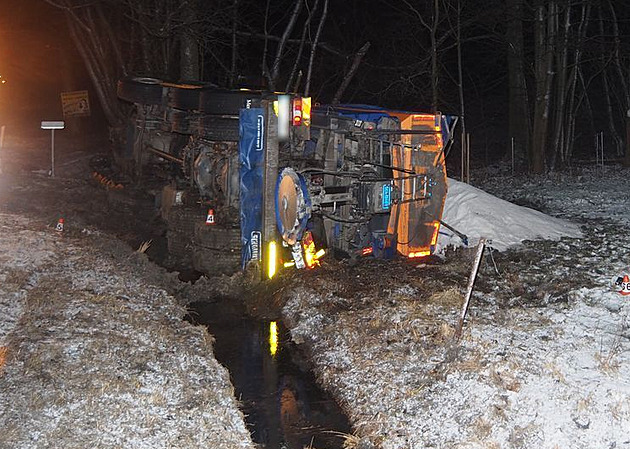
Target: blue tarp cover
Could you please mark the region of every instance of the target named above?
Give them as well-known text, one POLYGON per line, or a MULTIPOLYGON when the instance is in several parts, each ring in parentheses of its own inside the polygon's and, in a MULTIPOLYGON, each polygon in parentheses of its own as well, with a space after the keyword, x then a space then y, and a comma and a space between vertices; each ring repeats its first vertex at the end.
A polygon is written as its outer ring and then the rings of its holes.
POLYGON ((240 215, 241 219, 242 263, 243 268, 251 261, 261 261, 262 247, 262 217, 264 162, 264 111, 261 107, 251 109, 240 109, 239 129, 240 134, 239 147, 240 177, 240 215))

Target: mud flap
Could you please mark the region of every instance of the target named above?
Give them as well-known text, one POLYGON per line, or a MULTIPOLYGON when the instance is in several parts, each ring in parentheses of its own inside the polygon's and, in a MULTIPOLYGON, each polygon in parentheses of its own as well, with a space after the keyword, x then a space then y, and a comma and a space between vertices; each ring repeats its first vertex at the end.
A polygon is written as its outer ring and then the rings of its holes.
POLYGON ((242 269, 246 269, 250 263, 260 263, 262 253, 262 242, 263 212, 262 208, 264 179, 264 109, 260 108, 253 108, 240 110, 239 131, 240 136, 239 147, 240 179, 240 204, 241 238, 242 247, 241 258, 242 269))

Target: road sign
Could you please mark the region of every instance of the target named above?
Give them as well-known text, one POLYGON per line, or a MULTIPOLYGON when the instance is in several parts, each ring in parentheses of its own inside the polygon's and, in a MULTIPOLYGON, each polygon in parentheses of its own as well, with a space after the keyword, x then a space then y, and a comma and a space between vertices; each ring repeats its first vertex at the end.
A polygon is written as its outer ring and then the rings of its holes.
POLYGON ((61 99, 63 115, 64 117, 77 116, 90 116, 90 109, 88 91, 83 90, 81 91, 65 92, 61 93, 61 99))
POLYGON ((65 121, 41 121, 41 129, 51 130, 51 165, 50 176, 55 178, 55 143, 54 136, 55 130, 64 129, 65 125, 65 121))
POLYGON ((41 124, 41 129, 49 130, 60 129, 64 129, 65 125, 64 121, 42 121, 41 124))

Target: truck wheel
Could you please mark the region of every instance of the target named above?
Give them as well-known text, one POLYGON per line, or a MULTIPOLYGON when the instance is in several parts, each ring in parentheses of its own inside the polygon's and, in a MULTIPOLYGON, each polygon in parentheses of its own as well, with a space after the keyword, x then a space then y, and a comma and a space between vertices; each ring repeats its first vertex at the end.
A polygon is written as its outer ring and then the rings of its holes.
POLYGON ((194 231, 195 223, 204 219, 203 214, 198 208, 178 207, 174 207, 169 210, 167 217, 167 234, 169 257, 170 265, 187 268, 192 267, 192 262, 194 243, 194 231))
POLYGON ((167 94, 166 96, 167 105, 174 108, 185 110, 199 110, 201 92, 202 92, 207 88, 205 84, 176 84, 166 83, 167 94))
POLYGON ((250 92, 211 90, 204 90, 201 94, 199 107, 200 111, 207 114, 224 115, 238 115, 241 108, 245 107, 248 98, 259 98, 260 94, 256 92, 250 92))
POLYGON ((239 141, 239 120, 236 118, 233 119, 206 115, 201 117, 199 127, 197 133, 201 136, 212 141, 239 141))
POLYGON ((198 222, 195 227, 193 263, 194 268, 211 276, 221 274, 231 275, 240 270, 241 264, 241 232, 239 228, 220 228, 215 225, 209 226, 202 222, 198 222))
POLYGON ((156 78, 142 77, 128 77, 118 81, 117 92, 118 97, 128 102, 151 105, 163 105, 163 90, 162 81, 156 78))
POLYGON ((167 113, 167 122, 171 124, 169 131, 171 131, 182 134, 191 134, 191 113, 187 111, 176 109, 169 109, 167 113))

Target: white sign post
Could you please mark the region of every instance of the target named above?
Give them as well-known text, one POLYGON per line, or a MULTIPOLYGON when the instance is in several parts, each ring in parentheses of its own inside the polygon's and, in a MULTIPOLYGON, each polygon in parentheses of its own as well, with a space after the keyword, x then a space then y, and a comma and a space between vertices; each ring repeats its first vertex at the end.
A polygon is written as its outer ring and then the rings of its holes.
POLYGON ((65 125, 64 121, 41 121, 41 129, 51 130, 51 170, 50 174, 53 178, 55 175, 55 163, 54 140, 54 133, 56 129, 64 129, 65 125))

